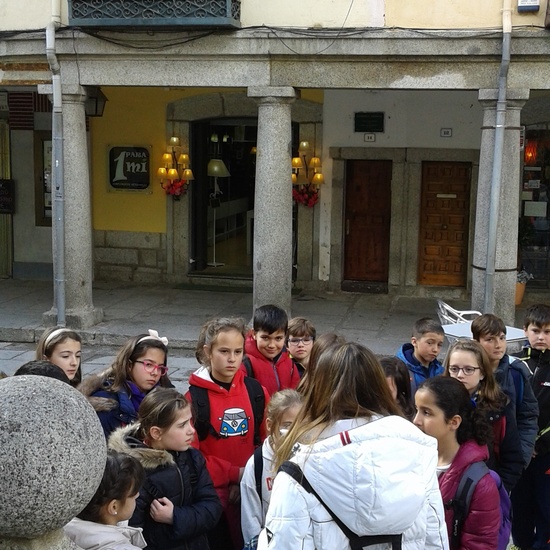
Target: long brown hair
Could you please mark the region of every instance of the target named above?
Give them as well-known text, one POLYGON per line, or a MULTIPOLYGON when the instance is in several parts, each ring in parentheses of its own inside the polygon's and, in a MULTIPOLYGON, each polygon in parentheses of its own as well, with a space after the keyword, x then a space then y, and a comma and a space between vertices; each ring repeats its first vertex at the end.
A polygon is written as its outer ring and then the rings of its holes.
POLYGON ((393 399, 386 381, 384 373, 375 355, 368 348, 356 343, 335 343, 319 355, 307 392, 304 397, 304 404, 290 430, 282 442, 275 456, 275 469, 279 468, 282 463, 290 458, 295 443, 314 443, 325 428, 342 419, 363 418, 369 419, 374 415, 401 415, 400 409, 393 399))

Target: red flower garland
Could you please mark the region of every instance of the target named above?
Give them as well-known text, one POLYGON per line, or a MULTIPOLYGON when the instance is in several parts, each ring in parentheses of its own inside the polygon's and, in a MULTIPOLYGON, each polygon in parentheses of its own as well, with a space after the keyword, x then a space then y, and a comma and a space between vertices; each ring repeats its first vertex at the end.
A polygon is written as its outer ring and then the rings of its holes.
POLYGON ((292 191, 293 199, 298 203, 302 204, 307 207, 312 208, 318 203, 319 197, 318 190, 313 186, 305 186, 293 187, 292 191))
POLYGON ((167 185, 163 187, 165 191, 166 195, 170 195, 179 197, 186 194, 187 189, 186 188, 186 180, 174 180, 169 182, 167 185))

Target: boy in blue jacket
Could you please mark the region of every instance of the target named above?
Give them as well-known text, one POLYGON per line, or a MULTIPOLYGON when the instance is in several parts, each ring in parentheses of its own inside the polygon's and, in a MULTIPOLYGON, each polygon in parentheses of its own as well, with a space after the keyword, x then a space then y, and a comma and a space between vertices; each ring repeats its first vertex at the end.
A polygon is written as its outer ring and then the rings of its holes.
POLYGON ((445 335, 444 331, 440 323, 432 318, 426 317, 418 320, 414 323, 411 340, 411 343, 405 343, 395 355, 405 363, 409 371, 411 382, 411 395, 414 397, 417 387, 426 379, 442 374, 444 370, 437 358, 441 350, 445 335))

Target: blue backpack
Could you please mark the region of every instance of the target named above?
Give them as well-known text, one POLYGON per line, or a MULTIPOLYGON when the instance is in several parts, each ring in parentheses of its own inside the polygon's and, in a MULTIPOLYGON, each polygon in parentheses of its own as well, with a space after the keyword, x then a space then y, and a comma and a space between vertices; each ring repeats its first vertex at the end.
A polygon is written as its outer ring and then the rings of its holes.
POLYGON ((464 521, 468 514, 471 501, 475 488, 480 479, 489 473, 494 480, 498 489, 500 500, 501 521, 499 531, 497 550, 506 550, 509 543, 511 528, 511 503, 510 498, 498 474, 494 471, 488 468, 484 461, 473 462, 465 471, 460 481, 455 495, 452 500, 445 504, 445 508, 452 508, 454 512, 450 543, 451 549, 456 549, 460 548, 460 542, 464 521))

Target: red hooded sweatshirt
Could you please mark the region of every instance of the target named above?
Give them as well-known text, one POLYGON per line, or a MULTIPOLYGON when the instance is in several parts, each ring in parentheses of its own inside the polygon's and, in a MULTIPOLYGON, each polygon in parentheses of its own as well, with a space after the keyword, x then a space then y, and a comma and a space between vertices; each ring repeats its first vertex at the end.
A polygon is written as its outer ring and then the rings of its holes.
MULTIPOLYGON (((300 381, 300 374, 285 348, 283 348, 282 352, 272 360, 266 357, 259 351, 251 331, 247 336, 245 342, 245 352, 251 363, 253 377, 266 389, 270 396, 276 392, 285 389, 295 389, 300 381)), ((246 374, 246 368, 243 364, 240 369, 246 374)))
MULTIPOLYGON (((196 436, 193 446, 201 451, 206 460, 206 465, 224 507, 227 502, 230 484, 239 484, 239 469, 245 466, 247 461, 254 452, 254 415, 247 389, 244 383, 244 375, 240 370, 236 372, 229 391, 217 384, 213 381, 207 368, 201 367, 192 374, 189 381, 189 385, 207 388, 210 406, 210 423, 218 434, 225 434, 219 439, 210 434, 200 442, 196 436), (230 421, 236 419, 239 426, 236 434, 230 428, 230 421)), ((261 423, 260 434, 263 442, 266 436, 265 423, 261 423)), ((269 397, 264 387, 265 402, 266 406, 269 401, 269 397)), ((188 391, 186 398, 191 402, 191 396, 188 391)))

